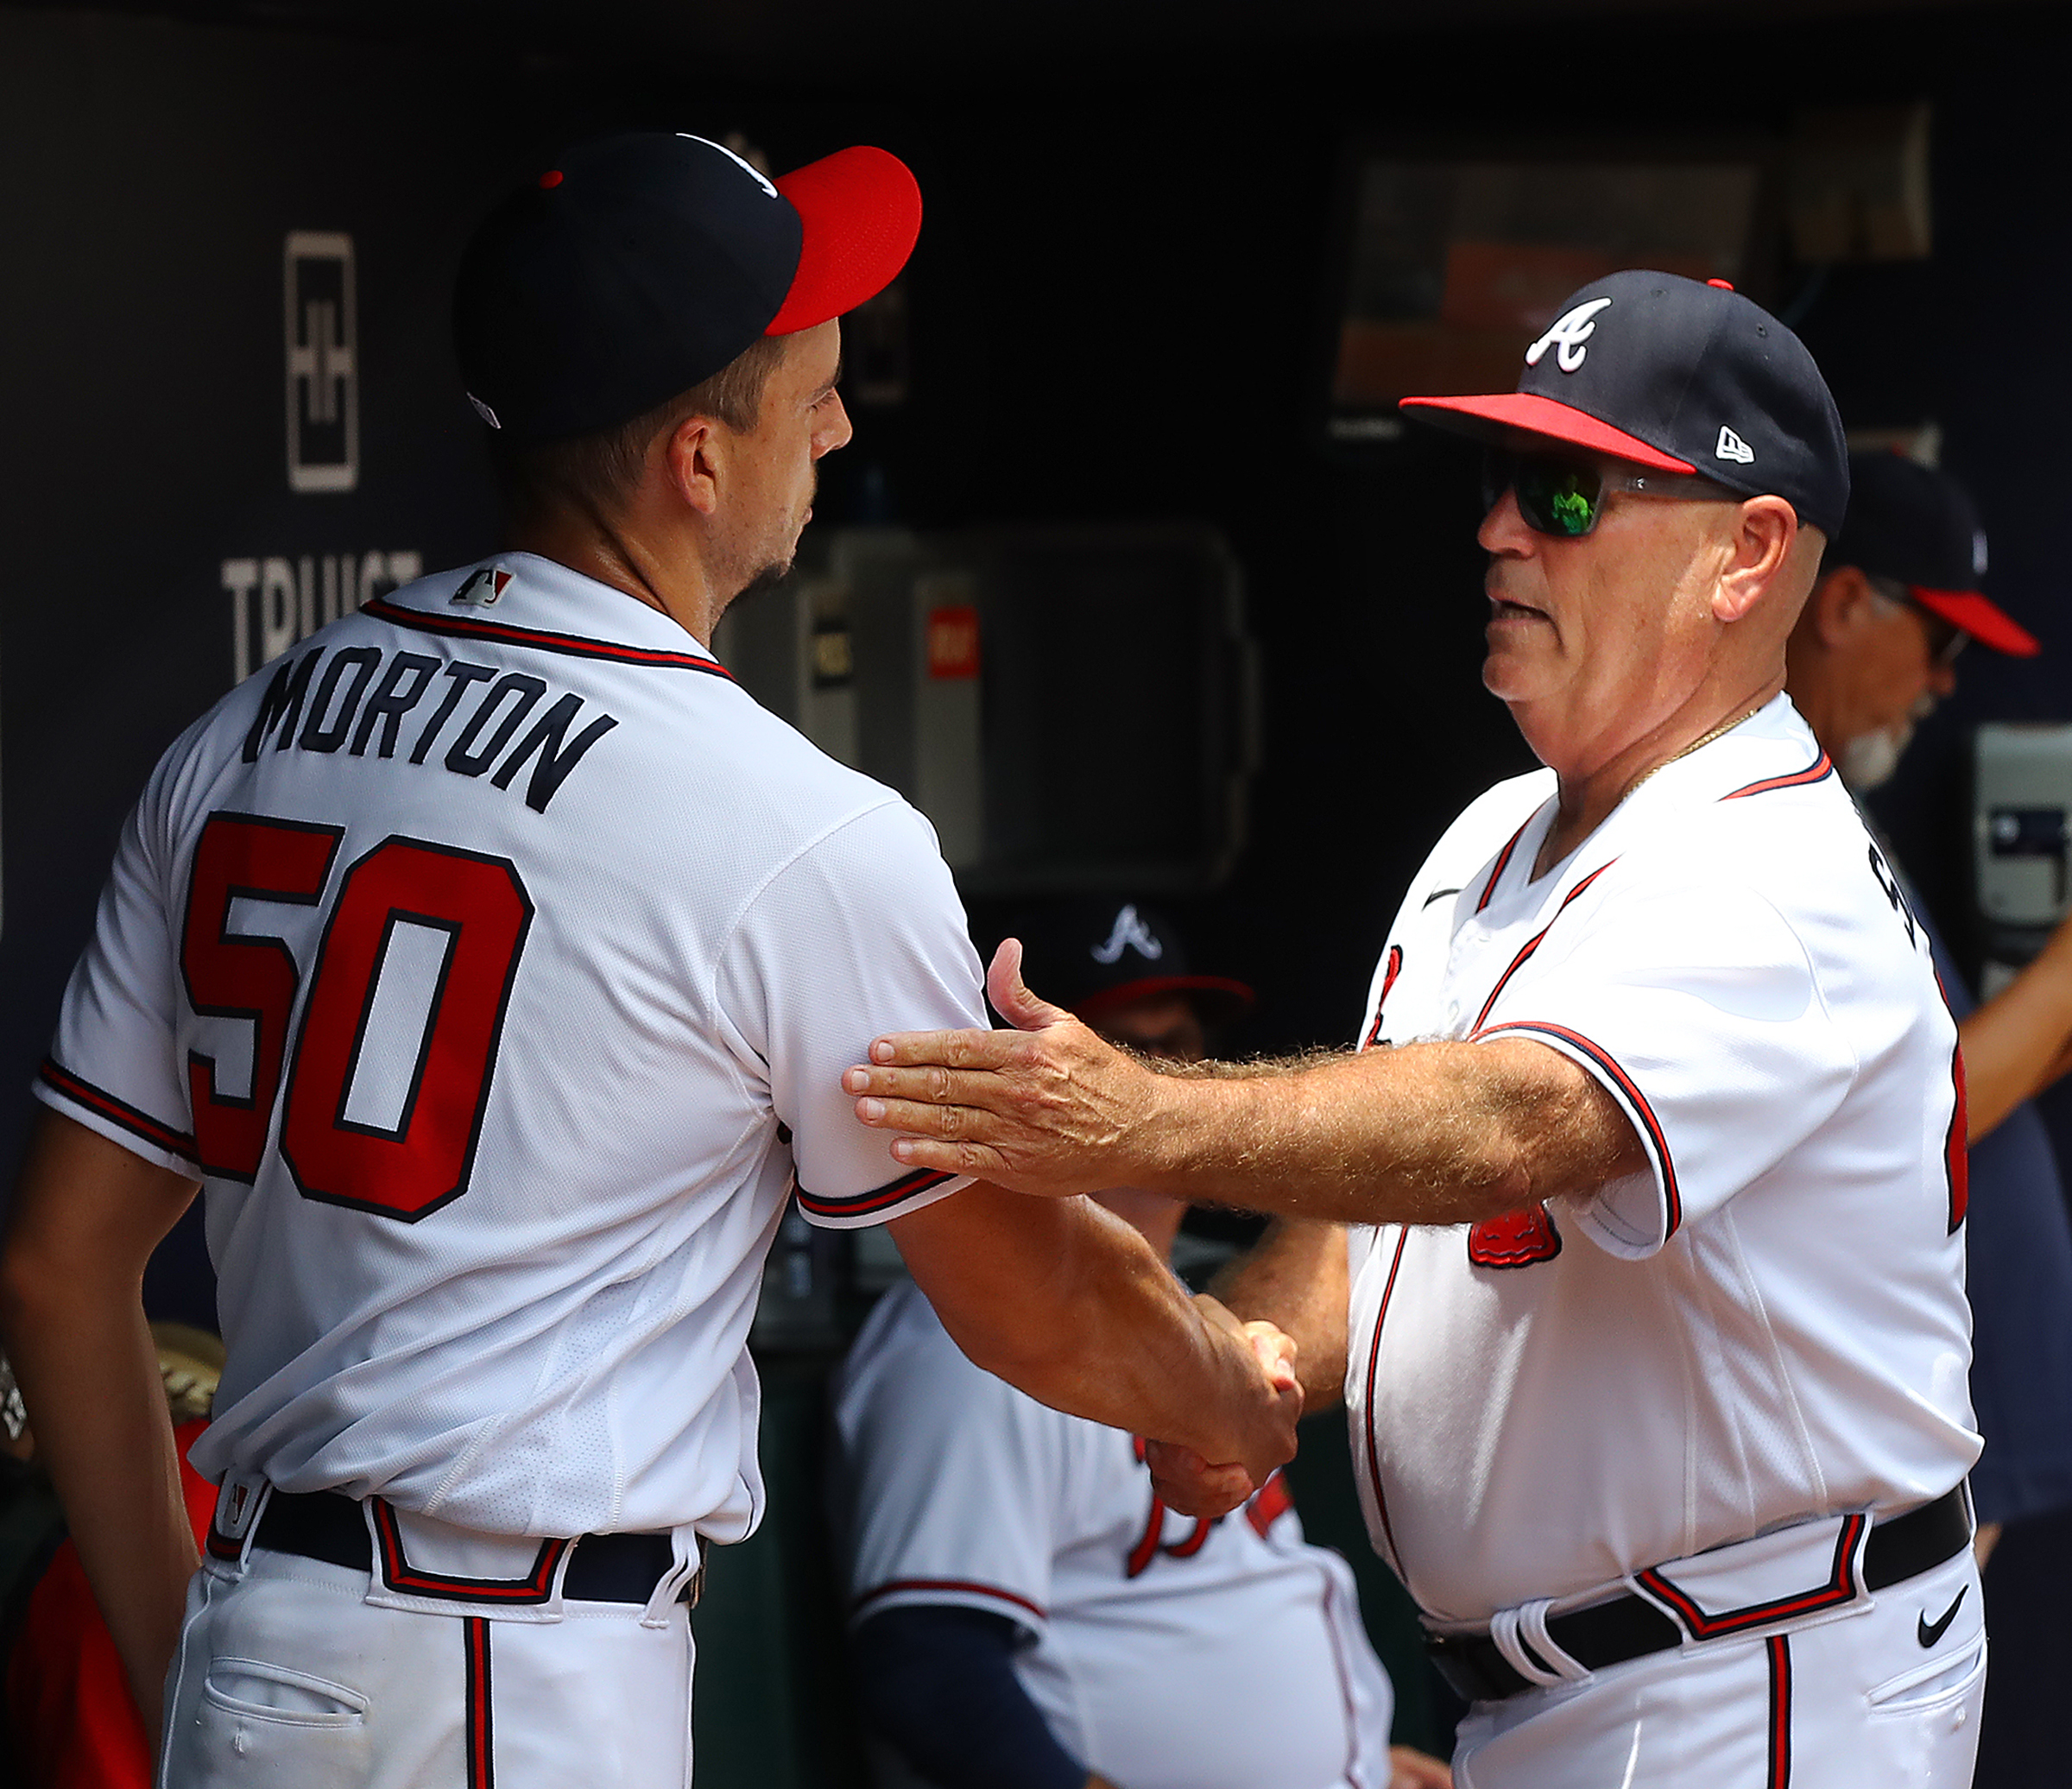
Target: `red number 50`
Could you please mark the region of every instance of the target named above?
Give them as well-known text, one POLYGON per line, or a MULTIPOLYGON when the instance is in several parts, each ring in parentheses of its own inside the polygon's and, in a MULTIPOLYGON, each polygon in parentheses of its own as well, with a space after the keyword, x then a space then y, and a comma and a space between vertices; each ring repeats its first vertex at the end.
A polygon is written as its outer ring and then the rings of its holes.
MULTIPOLYGON (((464 1192, 487 1101, 503 1017, 534 909, 516 869, 507 860, 393 836, 348 869, 325 925, 287 1078, 279 1148, 302 1195, 414 1222, 464 1192), (348 1118, 347 1109, 389 945, 400 923, 445 934, 443 957, 394 1126, 348 1118)), ((338 830, 221 812, 207 821, 197 849, 183 938, 182 970, 196 1012, 250 1020, 253 1027, 251 1095, 238 1098, 218 1090, 214 1059, 193 1053, 189 1068, 198 1152, 209 1173, 251 1181, 262 1159, 300 976, 284 940, 273 935, 228 931, 229 904, 238 896, 313 906, 319 897, 342 834, 338 830)))

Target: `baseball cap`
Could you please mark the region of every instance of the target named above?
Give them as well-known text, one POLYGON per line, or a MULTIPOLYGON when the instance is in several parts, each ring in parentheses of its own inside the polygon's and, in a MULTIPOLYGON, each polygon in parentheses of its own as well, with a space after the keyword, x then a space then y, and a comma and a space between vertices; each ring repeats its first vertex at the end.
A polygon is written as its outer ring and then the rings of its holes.
POLYGON ((633 133, 576 147, 497 206, 477 229, 464 256, 453 304, 455 346, 469 396, 488 426, 520 445, 564 439, 615 426, 664 402, 724 368, 761 336, 789 334, 824 322, 873 296, 899 275, 919 235, 921 197, 911 171, 886 150, 862 146, 843 149, 773 181, 723 146, 688 134, 633 133))
POLYGON ((2041 649, 2037 640, 1987 598, 1979 586, 1987 567, 1987 537, 1968 495, 1949 476, 1892 452, 1859 452, 1849 458, 1853 492, 1846 522, 1824 556, 1827 566, 1848 566, 1905 585, 1913 599, 1992 649, 2012 656, 2035 656, 2041 649))
POLYGON ((1024 979, 1033 990, 1093 1023, 1104 1013, 1137 1000, 1178 993, 1188 996, 1204 1024, 1219 1024, 1241 1015, 1255 1003, 1252 988, 1236 979, 1193 973, 1182 942, 1168 920, 1152 908, 1134 901, 1086 899, 1052 902, 1019 915, 1002 935, 1020 938, 1025 945, 1024 979))
POLYGON ((1700 281, 1663 272, 1628 269, 1591 282, 1570 295, 1551 327, 1528 348, 1517 389, 1511 393, 1456 397, 1407 397, 1399 407, 1413 419, 1494 443, 1520 431, 1665 471, 1699 473, 1746 496, 1775 494, 1790 501, 1802 521, 1834 539, 1842 522, 1849 496, 1848 461, 1839 413, 1811 354, 1789 328, 1722 281, 1700 281))

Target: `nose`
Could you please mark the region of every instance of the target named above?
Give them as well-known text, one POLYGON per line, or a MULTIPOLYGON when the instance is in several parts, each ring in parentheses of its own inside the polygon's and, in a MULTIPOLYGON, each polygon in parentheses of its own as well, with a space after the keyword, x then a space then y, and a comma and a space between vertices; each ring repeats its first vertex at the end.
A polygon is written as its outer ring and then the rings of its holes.
POLYGON ((1532 549, 1533 534, 1524 522, 1513 490, 1507 485, 1484 518, 1477 533, 1477 541, 1483 550, 1493 554, 1517 557, 1526 556, 1532 549))
POLYGON ((812 456, 816 459, 847 445, 853 437, 853 426, 838 392, 831 395, 831 410, 821 428, 815 432, 812 443, 812 456))
POLYGON ((1945 699, 1954 693, 1957 682, 1955 665, 1947 662, 1936 661, 1931 665, 1927 683, 1928 689, 1939 699, 1945 699))

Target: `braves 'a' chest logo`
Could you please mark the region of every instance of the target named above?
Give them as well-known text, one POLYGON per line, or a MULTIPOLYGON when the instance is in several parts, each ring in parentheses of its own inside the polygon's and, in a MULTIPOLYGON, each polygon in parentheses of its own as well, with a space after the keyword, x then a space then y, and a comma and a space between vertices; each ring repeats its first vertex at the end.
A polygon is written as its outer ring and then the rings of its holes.
POLYGON ((1376 1001, 1374 1016, 1361 1045, 1362 1050, 1372 1048, 1384 1042, 1381 1034, 1386 1021, 1386 1008, 1388 996, 1401 972, 1405 958, 1404 951, 1400 945, 1392 943, 1388 947, 1381 988, 1376 1001))
POLYGON ((1544 1204, 1535 1204, 1528 1209, 1484 1220, 1470 1226, 1466 1244, 1470 1262, 1480 1267, 1501 1269, 1523 1267, 1555 1258, 1562 1250, 1562 1236, 1544 1204))

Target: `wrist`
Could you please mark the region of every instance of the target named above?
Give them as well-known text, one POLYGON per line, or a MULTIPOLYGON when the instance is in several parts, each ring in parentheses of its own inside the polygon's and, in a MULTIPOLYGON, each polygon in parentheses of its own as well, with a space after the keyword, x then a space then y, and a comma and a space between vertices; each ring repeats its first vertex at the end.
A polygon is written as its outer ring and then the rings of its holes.
POLYGON ((1146 1121, 1141 1125, 1142 1177, 1137 1184, 1170 1197, 1191 1202, 1202 1195, 1203 1179, 1228 1157, 1228 1142, 1242 1123, 1242 1103, 1257 1090, 1254 1084, 1243 1078, 1153 1075, 1146 1121))

